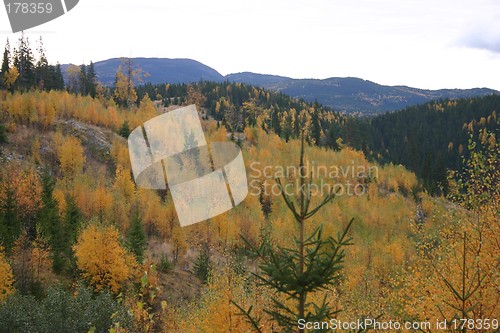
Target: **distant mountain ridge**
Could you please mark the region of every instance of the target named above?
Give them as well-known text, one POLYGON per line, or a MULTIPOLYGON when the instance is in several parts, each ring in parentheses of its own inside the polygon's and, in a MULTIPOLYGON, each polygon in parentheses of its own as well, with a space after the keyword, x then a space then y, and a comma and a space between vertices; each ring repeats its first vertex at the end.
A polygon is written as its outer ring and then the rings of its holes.
POLYGON ((230 74, 226 76, 227 80, 262 86, 268 89, 278 91, 296 98, 302 98, 307 101, 313 102, 316 100, 323 105, 331 107, 337 111, 351 113, 372 114, 402 109, 406 107, 425 103, 433 100, 475 97, 500 93, 495 90, 487 88, 459 89, 447 89, 433 90, 421 89, 404 86, 385 86, 370 81, 352 77, 343 78, 311 79, 296 79, 279 76, 265 75, 246 72, 242 73, 230 74))
MULTIPOLYGON (((225 80, 224 76, 212 68, 192 59, 145 58, 132 58, 133 67, 142 69, 146 76, 142 78, 144 83, 148 82, 153 84, 170 83, 187 83, 200 81, 200 80, 221 82, 225 80)), ((121 58, 114 58, 93 63, 99 81, 108 86, 112 86, 114 84, 116 72, 120 64, 122 63, 121 58)), ((68 65, 62 65, 62 69, 64 72, 68 65)))
MULTIPOLYGON (((295 79, 288 77, 248 72, 235 73, 224 76, 214 69, 197 61, 190 59, 147 58, 132 58, 134 66, 142 69, 148 76, 143 78, 143 82, 155 84, 168 83, 190 83, 202 80, 219 82, 226 81, 239 82, 259 86, 312 102, 316 101, 337 111, 354 114, 369 115, 402 109, 406 107, 425 103, 432 100, 465 98, 495 94, 500 94, 500 92, 489 88, 428 90, 402 86, 386 86, 358 78, 352 77, 342 78, 334 77, 326 79, 295 79)), ((99 81, 108 86, 113 85, 116 71, 122 60, 118 58, 95 62, 95 69, 99 81)), ((63 65, 61 69, 65 70, 68 65, 63 65)))

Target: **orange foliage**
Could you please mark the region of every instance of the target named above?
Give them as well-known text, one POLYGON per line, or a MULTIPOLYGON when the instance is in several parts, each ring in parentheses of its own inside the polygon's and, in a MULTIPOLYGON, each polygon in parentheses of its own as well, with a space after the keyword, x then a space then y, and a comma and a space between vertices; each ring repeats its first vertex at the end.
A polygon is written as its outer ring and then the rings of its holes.
POLYGON ((124 168, 119 164, 116 169, 116 174, 115 178, 114 187, 120 194, 124 196, 127 201, 130 201, 135 191, 135 186, 131 178, 130 174, 131 174, 130 170, 124 168))
POLYGON ((61 170, 64 176, 72 178, 76 175, 82 172, 82 169, 85 162, 85 157, 83 148, 78 139, 71 137, 67 137, 62 144, 58 149, 58 154, 61 170))
POLYGON ((6 299, 9 295, 13 293, 14 289, 13 286, 14 280, 12 270, 6 258, 4 253, 4 249, 0 246, 0 303, 6 299))
POLYGON ((120 243, 118 230, 112 226, 98 226, 92 223, 80 235, 77 243, 73 248, 76 258, 77 266, 82 272, 82 277, 97 291, 108 289, 115 293, 121 289, 129 279, 133 277, 135 273, 136 267, 134 256, 125 250, 120 243))

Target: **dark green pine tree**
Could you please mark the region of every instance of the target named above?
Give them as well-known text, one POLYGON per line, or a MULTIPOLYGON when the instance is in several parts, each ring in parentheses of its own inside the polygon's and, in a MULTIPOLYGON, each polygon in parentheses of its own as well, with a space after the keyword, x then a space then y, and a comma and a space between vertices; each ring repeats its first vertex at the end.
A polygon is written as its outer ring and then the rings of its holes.
POLYGON ((320 143, 321 135, 321 125, 319 117, 319 113, 318 109, 315 108, 312 113, 311 118, 311 135, 314 142, 317 146, 319 146, 321 142, 320 143))
POLYGON ((67 244, 66 249, 71 252, 71 246, 76 243, 79 229, 82 221, 83 217, 82 213, 78 207, 75 200, 71 195, 66 195, 66 207, 64 217, 64 221, 65 239, 67 244))
POLYGON ((61 66, 58 62, 55 67, 54 80, 54 89, 59 90, 64 90, 64 80, 62 72, 61 66))
POLYGON ((120 128, 118 132, 119 135, 125 138, 129 138, 127 137, 129 136, 131 131, 130 129, 128 120, 125 120, 120 128))
POLYGON ((15 240, 17 239, 20 234, 20 222, 18 218, 17 211, 17 207, 15 198, 14 194, 14 189, 10 187, 6 187, 4 200, 1 204, 0 217, 0 244, 5 247, 8 253, 9 253, 15 240))
POLYGON ((3 123, 1 121, 0 124, 0 144, 2 143, 6 143, 7 141, 7 136, 5 127, 3 123))
POLYGON ((38 45, 38 50, 39 58, 34 69, 37 87, 41 90, 47 89, 47 87, 51 85, 51 78, 49 65, 45 54, 45 50, 43 44, 42 37, 40 37, 38 45))
MULTIPOLYGON (((338 312, 324 298, 320 305, 311 303, 308 295, 317 291, 326 290, 336 285, 340 277, 339 273, 344 260, 344 247, 350 244, 350 240, 347 236, 352 224, 352 219, 346 228, 336 239, 323 237, 321 225, 311 233, 306 236, 305 231, 306 220, 312 217, 329 202, 334 198, 335 193, 331 192, 326 195, 318 206, 310 208, 312 179, 304 174, 304 136, 302 132, 302 144, 300 156, 299 173, 300 187, 296 198, 290 197, 283 188, 281 180, 277 179, 284 201, 294 217, 297 227, 297 234, 294 240, 295 247, 272 246, 272 242, 267 242, 257 247, 244 239, 247 245, 255 256, 260 259, 260 272, 254 275, 262 285, 271 288, 279 296, 271 298, 273 307, 265 310, 277 324, 281 327, 280 332, 305 332, 296 325, 301 318, 309 322, 329 320, 338 312), (292 301, 296 305, 291 307, 285 304, 280 300, 283 296, 292 301)), ((260 323, 261 319, 253 317, 251 313, 252 307, 246 310, 234 303, 257 332, 261 332, 260 323)))
POLYGON ((7 39, 3 55, 2 62, 0 69, 0 88, 5 88, 4 81, 4 77, 5 75, 8 71, 10 67, 10 44, 8 39, 7 39))
POLYGON ((81 65, 80 66, 80 83, 81 81, 80 88, 80 93, 84 96, 88 94, 87 87, 88 89, 87 70, 87 66, 83 64, 81 65))
POLYGON ((35 85, 35 70, 34 57, 27 37, 25 37, 23 33, 19 39, 18 47, 14 52, 14 64, 17 68, 19 72, 19 76, 16 82, 16 87, 22 90, 27 90, 35 85))
POLYGON ((42 207, 39 211, 38 215, 37 232, 39 232, 44 239, 46 239, 51 248, 52 254, 54 272, 60 273, 64 267, 64 250, 65 246, 63 230, 60 219, 57 203, 53 196, 53 192, 55 183, 53 179, 49 173, 46 170, 42 176, 42 207))
POLYGON ((142 262, 145 249, 146 249, 147 244, 145 231, 137 208, 133 214, 132 221, 126 236, 128 248, 135 256, 138 262, 142 262))
POLYGON ((96 96, 97 92, 97 77, 94 66, 94 64, 91 60, 89 66, 87 66, 86 79, 86 93, 89 95, 93 98, 96 96))
POLYGON ((198 256, 195 261, 193 265, 193 271, 194 275, 198 277, 203 283, 207 283, 211 273, 210 250, 208 244, 204 244, 201 249, 198 256))

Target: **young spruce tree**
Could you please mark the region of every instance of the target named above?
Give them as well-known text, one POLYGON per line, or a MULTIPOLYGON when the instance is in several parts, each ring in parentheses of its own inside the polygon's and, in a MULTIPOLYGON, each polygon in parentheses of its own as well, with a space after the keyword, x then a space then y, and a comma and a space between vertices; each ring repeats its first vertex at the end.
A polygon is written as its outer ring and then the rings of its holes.
POLYGON ((127 244, 129 249, 135 256, 138 262, 142 262, 144 258, 144 252, 147 247, 147 241, 145 232, 140 215, 137 208, 133 214, 132 222, 127 233, 127 244))
MULTIPOLYGON (((255 256, 261 260, 260 273, 254 274, 262 286, 268 287, 275 291, 278 296, 272 298, 272 307, 264 311, 280 326, 282 332, 305 332, 304 328, 300 330, 298 323, 301 319, 310 322, 329 320, 338 312, 327 302, 326 296, 320 304, 314 304, 307 296, 314 292, 328 289, 336 285, 340 277, 339 273, 344 259, 344 246, 350 245, 350 239, 347 235, 352 224, 352 219, 336 240, 331 237, 324 237, 321 225, 311 233, 306 235, 305 228, 306 222, 335 197, 335 192, 331 192, 326 195, 318 206, 311 208, 311 192, 312 178, 304 174, 304 133, 302 139, 299 169, 299 187, 296 199, 287 194, 280 179, 276 179, 284 201, 292 214, 297 225, 297 234, 294 240, 294 247, 288 248, 266 244, 256 247, 244 239, 255 256), (283 296, 295 305, 290 307, 282 302, 283 296)), ((262 332, 261 318, 256 318, 251 314, 252 306, 247 311, 237 304, 233 303, 249 321, 257 332, 262 332)))

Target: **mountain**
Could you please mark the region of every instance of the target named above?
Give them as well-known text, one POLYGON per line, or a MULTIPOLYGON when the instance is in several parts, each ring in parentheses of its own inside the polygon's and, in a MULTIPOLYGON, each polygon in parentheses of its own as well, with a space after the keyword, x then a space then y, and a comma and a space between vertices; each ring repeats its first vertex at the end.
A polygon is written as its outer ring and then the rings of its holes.
MULTIPOLYGON (((147 76, 143 78, 143 82, 149 82, 154 84, 167 83, 185 83, 196 82, 201 80, 218 82, 225 80, 222 75, 212 68, 192 59, 178 59, 156 58, 132 58, 134 68, 140 68, 147 76)), ((94 63, 96 73, 99 81, 108 86, 113 85, 117 69, 122 62, 120 58, 114 58, 94 63)), ((63 73, 68 65, 62 65, 63 73)))
POLYGON ((486 88, 462 89, 449 89, 431 90, 421 89, 404 86, 385 86, 370 81, 352 77, 343 78, 313 79, 295 79, 278 76, 265 75, 246 72, 244 73, 230 74, 226 76, 227 80, 262 86, 268 89, 278 91, 296 98, 300 98, 312 102, 316 101, 337 111, 349 113, 373 114, 402 109, 406 107, 425 103, 432 100, 465 98, 495 94, 499 94, 500 92, 486 88))
MULTIPOLYGON (((288 77, 247 72, 235 73, 224 76, 212 68, 194 60, 188 59, 146 58, 132 58, 134 68, 140 68, 148 75, 142 79, 144 83, 160 84, 165 83, 186 83, 197 82, 201 80, 219 82, 224 81, 237 82, 259 86, 271 90, 281 92, 295 98, 301 98, 309 102, 316 101, 337 111, 353 114, 369 115, 402 109, 406 107, 425 103, 432 100, 465 98, 496 94, 500 94, 498 91, 486 88, 426 90, 404 86, 385 86, 370 81, 352 77, 342 78, 333 77, 326 79, 295 79, 288 77)), ((122 60, 118 58, 95 62, 95 69, 99 81, 109 86, 113 85, 115 78, 116 71, 122 60)), ((63 73, 68 65, 62 65, 63 73)))
POLYGON ((225 79, 232 82, 237 82, 249 84, 259 86, 266 88, 272 88, 284 82, 288 81, 293 80, 292 78, 281 76, 265 74, 261 74, 249 72, 243 72, 239 73, 234 73, 226 75, 225 79))

